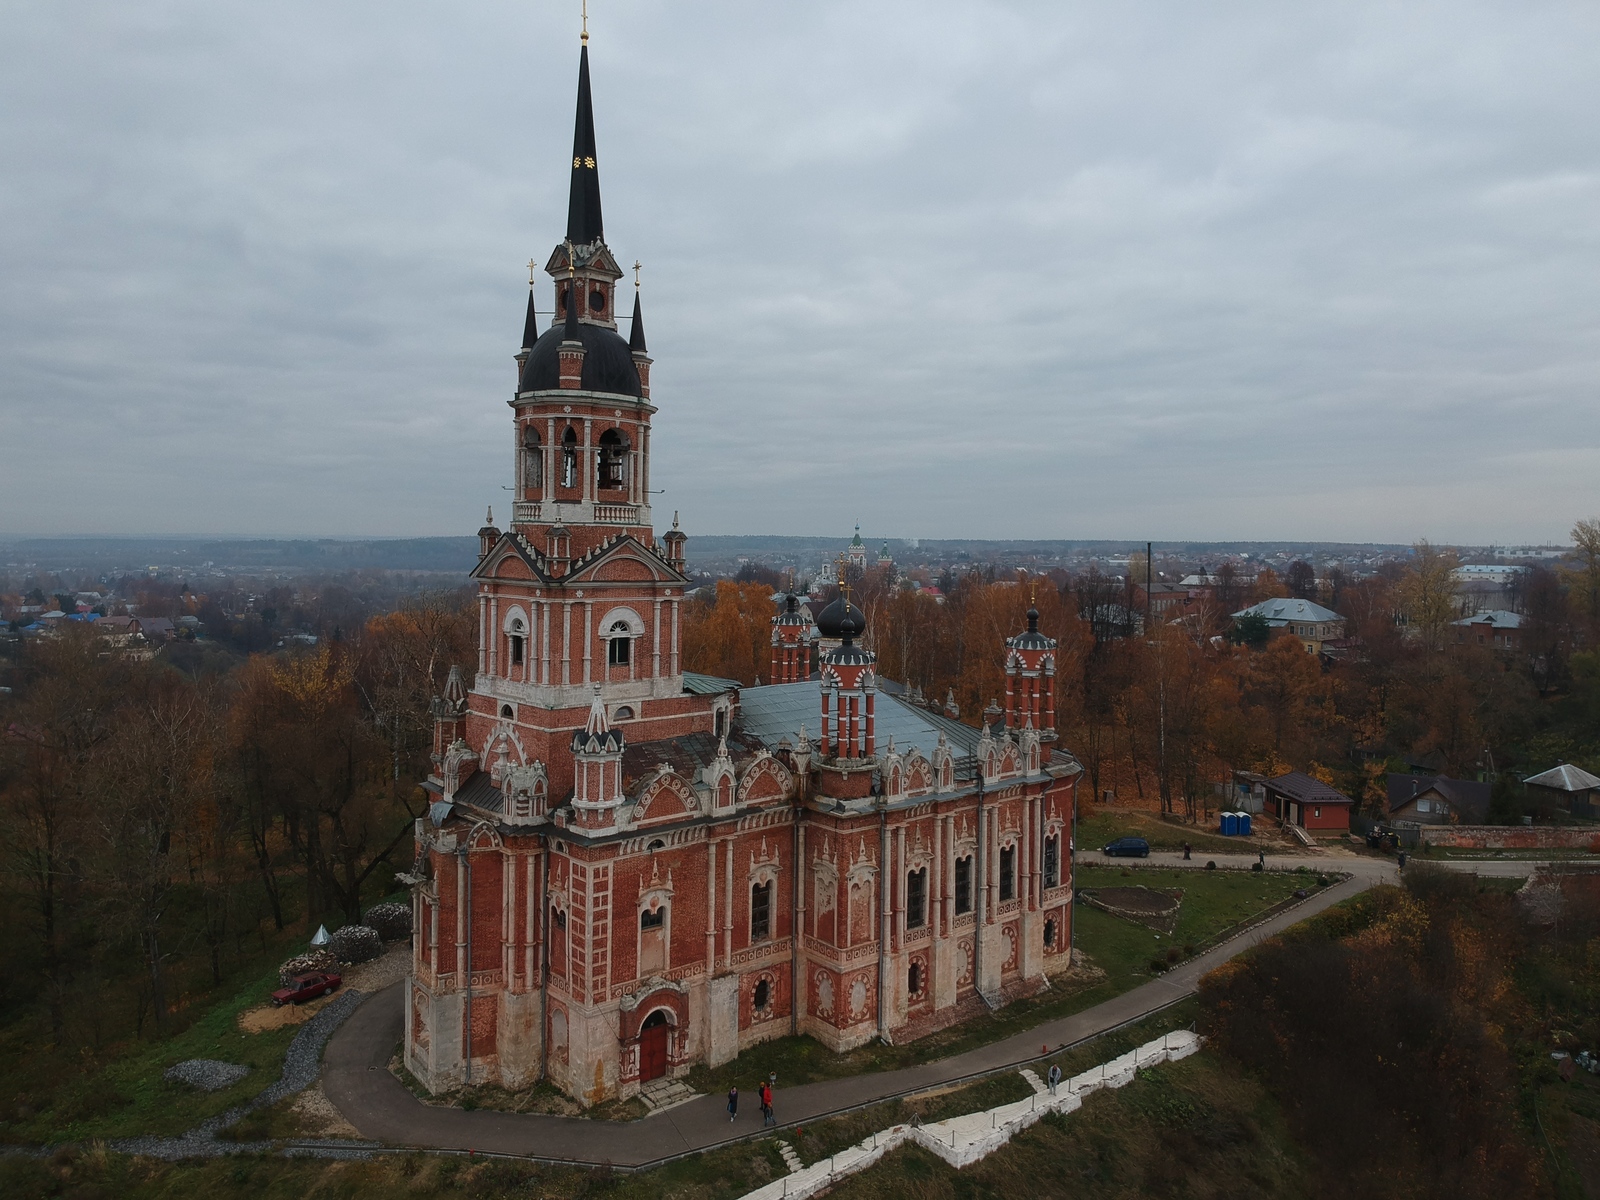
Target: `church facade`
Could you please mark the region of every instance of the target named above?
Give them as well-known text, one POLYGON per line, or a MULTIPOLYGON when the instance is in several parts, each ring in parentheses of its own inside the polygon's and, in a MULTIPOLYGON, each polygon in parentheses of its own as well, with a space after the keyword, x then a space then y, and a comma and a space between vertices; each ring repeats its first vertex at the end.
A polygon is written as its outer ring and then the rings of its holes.
POLYGON ((603 235, 586 43, 581 52, 567 232, 546 263, 556 319, 540 331, 532 285, 512 407, 515 496, 507 529, 488 521, 478 534, 479 657, 470 687, 458 669, 435 704, 430 813, 416 827, 413 958, 406 986, 404 1062, 433 1091, 489 1082, 515 1089, 546 1078, 585 1104, 632 1094, 654 1079, 725 1062, 764 1039, 800 1032, 842 1051, 873 1038, 910 1039, 1033 993, 1070 962, 1072 884, 1069 847, 1078 763, 1054 744, 1054 642, 1037 631, 1037 615, 1003 646, 1007 694, 976 729, 880 691, 862 616, 846 591, 815 618, 826 649, 816 654, 810 621, 791 599, 773 620, 769 684, 750 687, 685 671, 679 657, 686 537, 676 526, 657 539, 650 507, 651 371, 637 290, 627 339, 616 318, 621 271, 603 235))

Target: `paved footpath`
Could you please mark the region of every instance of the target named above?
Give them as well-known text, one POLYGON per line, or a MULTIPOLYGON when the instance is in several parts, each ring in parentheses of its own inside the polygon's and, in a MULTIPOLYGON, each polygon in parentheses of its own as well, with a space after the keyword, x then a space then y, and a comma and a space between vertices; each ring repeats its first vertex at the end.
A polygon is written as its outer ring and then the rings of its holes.
MULTIPOLYGON (((328 1098, 364 1137, 394 1145, 490 1152, 593 1165, 639 1166, 725 1144, 760 1131, 760 1114, 754 1103, 755 1080, 740 1091, 748 1097, 737 1122, 729 1123, 722 1095, 706 1096, 632 1122, 435 1107, 420 1103, 387 1069, 403 1032, 403 981, 378 992, 343 1023, 330 1041, 324 1056, 323 1087, 328 1098)), ((1201 976, 1249 947, 1378 883, 1395 881, 1398 874, 1392 861, 1360 855, 1269 857, 1268 869, 1306 868, 1349 873, 1350 878, 1313 894, 1308 900, 1149 982, 1076 1014, 1050 1021, 1008 1038, 945 1059, 901 1069, 778 1089, 776 1106, 784 1126, 809 1123, 841 1111, 1028 1062, 1038 1056, 1040 1046, 1070 1044, 1139 1019, 1194 993, 1201 976)), ((1249 866, 1255 856, 1214 856, 1184 863, 1179 855, 1154 854, 1144 861, 1112 860, 1122 865, 1200 868, 1212 858, 1222 867, 1249 866)), ((1536 864, 1528 860, 1454 861, 1443 865, 1487 875, 1526 876, 1536 864)), ((1103 862, 1099 854, 1079 853, 1079 864, 1103 862)))

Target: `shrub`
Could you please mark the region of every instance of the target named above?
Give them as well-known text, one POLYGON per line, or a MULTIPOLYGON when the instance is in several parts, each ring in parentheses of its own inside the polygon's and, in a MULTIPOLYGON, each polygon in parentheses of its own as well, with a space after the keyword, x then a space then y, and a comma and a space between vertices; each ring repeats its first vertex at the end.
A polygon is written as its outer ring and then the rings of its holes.
POLYGON ((366 924, 376 930, 384 941, 394 941, 408 938, 411 932, 412 922, 411 908, 403 903, 387 902, 373 906, 365 915, 366 924))
POLYGON ((295 976, 313 972, 335 971, 338 966, 338 959, 329 948, 320 947, 290 959, 280 966, 279 976, 280 986, 288 986, 295 976))
POLYGON ((1167 969, 1168 965, 1166 959, 1159 958, 1153 958, 1149 961, 1148 968, 1152 974, 1163 974, 1167 969))
POLYGON ((341 963, 354 964, 369 961, 378 957, 383 953, 382 939, 376 929, 365 925, 347 925, 332 934, 330 948, 341 963))

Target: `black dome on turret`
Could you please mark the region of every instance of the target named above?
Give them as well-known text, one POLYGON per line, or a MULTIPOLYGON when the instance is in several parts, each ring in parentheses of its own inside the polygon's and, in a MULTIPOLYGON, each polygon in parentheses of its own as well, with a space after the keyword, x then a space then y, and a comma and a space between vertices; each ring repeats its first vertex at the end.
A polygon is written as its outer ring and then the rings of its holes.
POLYGON ((847 641, 859 636, 865 627, 864 614, 846 597, 842 595, 822 610, 816 619, 816 627, 825 638, 836 638, 847 641))
POLYGON ((786 627, 803 626, 811 625, 811 621, 803 614, 799 612, 798 599, 794 594, 790 593, 785 596, 784 606, 775 620, 775 624, 786 627))
MULTIPOLYGON (((616 332, 603 326, 577 322, 577 335, 585 349, 580 386, 585 390, 639 397, 642 391, 638 370, 627 341, 616 332)), ((566 336, 563 327, 557 324, 540 336, 529 354, 523 370, 519 392, 560 389, 559 346, 566 336)))

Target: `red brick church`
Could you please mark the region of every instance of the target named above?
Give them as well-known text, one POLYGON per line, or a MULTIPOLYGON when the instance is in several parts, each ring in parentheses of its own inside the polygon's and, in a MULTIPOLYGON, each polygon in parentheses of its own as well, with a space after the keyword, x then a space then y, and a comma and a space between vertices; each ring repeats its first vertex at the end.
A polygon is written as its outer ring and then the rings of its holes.
POLYGON ((626 339, 617 323, 619 266, 604 237, 586 44, 581 52, 567 231, 544 268, 553 281, 555 321, 541 332, 531 291, 512 408, 516 495, 508 527, 479 530, 479 663, 470 688, 456 670, 436 704, 430 817, 418 822, 413 965, 407 989, 405 1063, 432 1090, 491 1081, 515 1089, 545 1077, 586 1104, 635 1092, 649 1080, 727 1061, 761 1040, 801 1032, 841 1051, 873 1038, 910 1039, 1036 991, 1069 962, 1072 885, 1068 850, 1078 762, 1054 746, 1054 642, 1037 631, 1037 614, 1005 645, 1006 703, 975 729, 881 691, 861 612, 846 593, 817 616, 822 650, 792 599, 773 621, 770 684, 752 688, 684 671, 679 658, 686 538, 676 527, 657 539, 650 510, 651 372, 637 290, 626 339))

